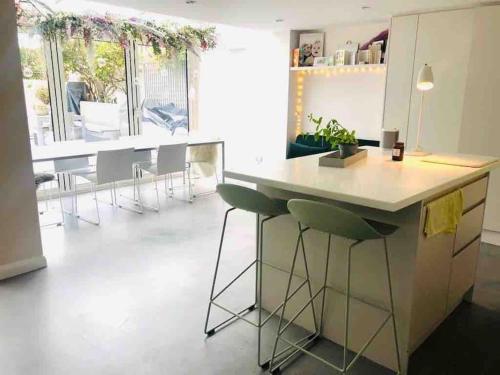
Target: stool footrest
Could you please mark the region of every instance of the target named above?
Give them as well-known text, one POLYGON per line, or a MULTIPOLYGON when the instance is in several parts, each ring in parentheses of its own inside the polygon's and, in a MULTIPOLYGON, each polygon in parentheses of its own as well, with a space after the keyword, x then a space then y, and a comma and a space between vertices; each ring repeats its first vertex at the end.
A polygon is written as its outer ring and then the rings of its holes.
POLYGON ((293 343, 289 341, 284 339, 289 345, 288 347, 275 354, 274 358, 281 356, 292 349, 295 349, 279 362, 280 363, 270 370, 270 373, 274 374, 280 372, 280 366, 285 363, 301 350, 298 347, 305 348, 314 343, 319 336, 319 332, 317 332, 304 337, 301 339, 293 343), (306 342, 302 344, 303 340, 306 342))
POLYGON ((219 328, 224 328, 229 325, 235 321, 239 319, 242 319, 248 321, 248 320, 241 317, 249 313, 255 309, 255 305, 252 305, 242 310, 238 313, 235 313, 225 308, 220 306, 214 302, 210 302, 220 308, 233 315, 229 318, 225 320, 206 332, 207 336, 213 336, 216 332, 220 330, 219 328))
MULTIPOLYGON (((339 367, 331 363, 319 356, 315 354, 310 351, 305 349, 306 345, 301 346, 288 340, 284 338, 279 335, 278 338, 286 343, 292 347, 296 348, 294 354, 300 351, 312 357, 330 367, 342 373, 347 373, 359 358, 365 351, 382 329, 393 316, 393 314, 389 313, 382 323, 379 326, 372 335, 365 343, 362 347, 356 354, 354 358, 347 364, 345 368, 339 367)), ((281 361, 277 368, 287 361, 291 356, 288 356, 285 360, 281 361)), ((311 342, 316 339, 320 335, 311 335, 314 336, 311 342)), ((270 373, 274 373, 272 369, 270 373)))

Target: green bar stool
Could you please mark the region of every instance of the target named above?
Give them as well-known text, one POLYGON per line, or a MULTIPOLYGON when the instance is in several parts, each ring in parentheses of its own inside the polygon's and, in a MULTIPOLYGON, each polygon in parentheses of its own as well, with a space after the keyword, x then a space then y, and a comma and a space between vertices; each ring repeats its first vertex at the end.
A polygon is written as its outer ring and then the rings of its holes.
POLYGON ((318 360, 343 374, 347 373, 372 342, 386 324, 391 320, 392 324, 396 352, 398 375, 400 370, 399 350, 394 312, 392 286, 386 237, 394 233, 398 227, 385 223, 365 219, 345 209, 319 202, 300 199, 293 199, 288 202, 288 208, 293 217, 299 221, 299 230, 298 239, 282 310, 280 320, 270 364, 270 370, 272 374, 280 373, 280 366, 297 353, 304 353, 318 360), (343 352, 343 362, 341 367, 330 362, 306 349, 305 345, 297 345, 284 338, 283 334, 302 312, 305 308, 300 309, 285 325, 284 315, 287 303, 290 298, 290 289, 300 242, 304 251, 304 244, 303 233, 310 229, 312 229, 329 234, 323 285, 311 298, 305 305, 306 306, 317 297, 321 295, 320 334, 322 333, 326 291, 330 253, 332 236, 338 236, 355 241, 348 247, 347 266, 345 324, 343 352), (351 252, 355 247, 368 240, 378 240, 383 240, 385 256, 385 261, 389 294, 389 306, 386 311, 388 315, 349 363, 347 361, 349 338, 350 295, 351 267, 351 252), (278 361, 276 351, 280 339, 296 349, 285 359, 278 361))
MULTIPOLYGON (((223 328, 238 320, 244 321, 258 329, 258 352, 257 357, 258 365, 266 369, 269 365, 270 357, 265 361, 261 361, 261 336, 263 326, 282 308, 284 302, 277 307, 263 320, 261 303, 262 289, 262 265, 267 264, 263 260, 263 232, 265 223, 281 215, 288 214, 287 201, 270 198, 258 191, 238 185, 224 183, 217 185, 217 191, 224 201, 231 206, 225 214, 213 280, 204 331, 206 335, 210 337, 223 328), (239 209, 257 214, 257 226, 256 259, 246 267, 231 281, 215 294, 215 288, 228 216, 229 212, 239 209), (219 303, 217 299, 237 280, 254 266, 256 264, 255 299, 251 305, 240 311, 233 311, 219 303), (212 328, 208 328, 212 305, 231 315, 232 316, 212 328), (258 310, 258 321, 254 322, 244 316, 257 308, 258 310), (265 218, 261 220, 261 216, 265 218)), ((306 284, 309 290, 309 296, 312 297, 312 290, 306 263, 306 280, 296 289, 294 294, 306 284)), ((319 336, 319 330, 317 329, 313 303, 310 303, 317 333, 319 336)), ((294 348, 290 347, 276 355, 281 354, 294 348)))

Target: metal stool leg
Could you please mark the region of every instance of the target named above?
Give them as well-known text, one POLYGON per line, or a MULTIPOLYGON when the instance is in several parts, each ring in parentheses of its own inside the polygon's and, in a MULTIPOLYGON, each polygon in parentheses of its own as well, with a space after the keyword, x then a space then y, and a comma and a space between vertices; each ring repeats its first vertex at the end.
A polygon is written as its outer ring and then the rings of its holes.
POLYGON ((276 336, 272 354, 270 364, 270 369, 271 373, 274 373, 275 367, 275 359, 277 355, 277 349, 279 338, 280 338, 284 316, 288 300, 289 300, 290 290, 296 263, 297 256, 299 248, 300 242, 301 233, 299 233, 293 258, 285 295, 284 303, 282 309, 280 316, 278 327, 277 335, 276 336))
POLYGON ((384 237, 383 242, 384 240, 385 263, 386 263, 387 279, 389 291, 390 307, 390 311, 392 318, 392 322, 394 339, 396 351, 397 365, 397 373, 400 374, 401 372, 400 356, 399 349, 397 331, 394 310, 393 294, 389 260, 387 243, 387 239, 384 237))
POLYGON ((348 248, 347 270, 346 291, 346 297, 345 320, 344 343, 343 358, 343 362, 342 373, 345 373, 348 365, 347 362, 348 349, 349 339, 348 341, 349 333, 349 328, 350 306, 350 291, 351 269, 351 260, 352 248, 362 241, 357 241, 348 248))
POLYGON ((320 324, 320 335, 321 333, 322 335, 324 326, 323 321, 325 307, 326 297, 327 284, 328 274, 329 265, 331 249, 331 234, 329 234, 328 239, 328 244, 326 260, 324 275, 323 291, 321 307, 320 324))
POLYGON ((265 222, 274 218, 274 216, 268 217, 260 221, 260 215, 257 215, 257 219, 260 224, 258 227, 257 236, 258 240, 257 245, 257 260, 256 277, 258 281, 258 289, 256 289, 256 304, 258 304, 258 353, 257 357, 258 365, 263 368, 268 368, 270 363, 270 358, 263 363, 261 357, 261 347, 262 329, 269 319, 275 312, 271 313, 269 317, 264 321, 262 321, 262 301, 263 279, 263 248, 264 226, 265 222))
POLYGON ((211 309, 212 303, 214 299, 214 293, 217 276, 220 260, 225 231, 229 212, 233 211, 236 208, 231 208, 226 211, 225 215, 224 220, 219 247, 217 258, 216 265, 213 278, 210 297, 204 331, 204 333, 210 336, 215 333, 215 327, 208 331, 208 325, 211 309))
MULTIPOLYGON (((303 257, 304 264, 306 275, 306 279, 309 293, 309 297, 312 298, 313 293, 312 292, 312 288, 310 280, 309 273, 307 258, 305 252, 305 248, 303 236, 300 236, 301 241, 301 245, 303 257)), ((314 329, 316 333, 318 332, 318 328, 316 320, 316 314, 314 304, 312 301, 311 306, 312 312, 314 325, 314 329)), ((301 225, 299 222, 298 225, 299 231, 301 231, 301 225)))
POLYGON ((271 373, 275 374, 280 372, 280 366, 287 361, 297 353, 302 350, 314 341, 318 337, 320 332, 317 327, 316 317, 314 311, 314 300, 324 288, 322 288, 313 295, 310 286, 310 279, 307 264, 307 259, 305 253, 305 249, 303 241, 303 233, 310 228, 302 229, 302 228, 299 222, 299 236, 298 236, 290 273, 284 300, 281 312, 277 333, 269 366, 271 373), (286 330, 310 304, 312 308, 314 324, 316 332, 301 339, 293 343, 281 337, 286 330), (310 298, 300 310, 289 320, 287 324, 283 325, 285 311, 286 309, 287 303, 306 283, 309 286, 310 298), (302 249, 304 258, 306 274, 306 280, 290 294, 291 285, 295 269, 297 257, 300 245, 302 245, 302 249), (277 353, 277 346, 280 338, 290 345, 289 346, 277 353), (276 364, 276 358, 290 351, 293 350, 284 359, 280 360, 280 364, 276 364))

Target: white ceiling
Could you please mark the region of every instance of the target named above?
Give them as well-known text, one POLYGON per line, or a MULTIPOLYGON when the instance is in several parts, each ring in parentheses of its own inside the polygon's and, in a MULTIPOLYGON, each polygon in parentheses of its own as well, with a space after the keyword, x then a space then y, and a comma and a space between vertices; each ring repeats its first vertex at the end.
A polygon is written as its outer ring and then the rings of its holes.
POLYGON ((101 2, 154 12, 196 20, 240 26, 270 29, 282 28, 291 29, 312 29, 331 24, 387 20, 392 15, 439 9, 462 7, 489 1, 473 0, 197 0, 195 4, 188 5, 185 0, 93 0, 101 2), (275 19, 284 19, 283 23, 276 23, 275 19), (362 6, 369 6, 369 9, 363 10, 362 6))

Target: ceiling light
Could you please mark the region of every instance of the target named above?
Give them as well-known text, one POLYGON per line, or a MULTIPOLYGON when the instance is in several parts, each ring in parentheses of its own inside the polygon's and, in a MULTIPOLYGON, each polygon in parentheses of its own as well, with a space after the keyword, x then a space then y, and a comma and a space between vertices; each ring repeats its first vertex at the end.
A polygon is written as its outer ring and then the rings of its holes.
POLYGON ((186 0, 185 3, 189 5, 195 4, 197 1, 195 0, 186 0))
POLYGON ((284 22, 284 19, 280 18, 279 18, 275 20, 276 23, 280 23, 284 22))
POLYGON ((369 6, 362 6, 361 9, 363 10, 367 10, 372 8, 369 6))

